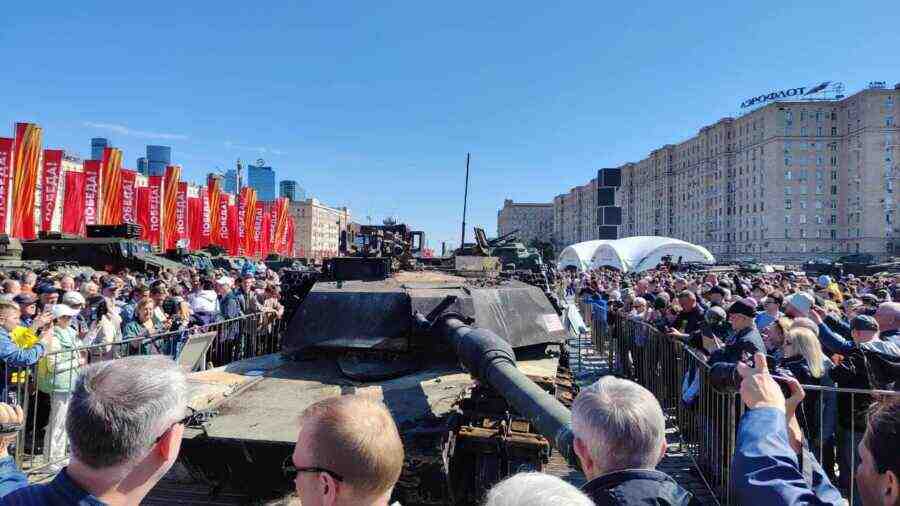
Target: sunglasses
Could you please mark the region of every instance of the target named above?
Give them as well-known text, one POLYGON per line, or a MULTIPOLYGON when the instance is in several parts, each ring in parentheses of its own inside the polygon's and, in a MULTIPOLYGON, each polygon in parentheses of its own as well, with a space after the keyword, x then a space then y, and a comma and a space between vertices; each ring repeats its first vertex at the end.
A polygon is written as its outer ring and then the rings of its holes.
POLYGON ((286 462, 283 468, 283 473, 286 479, 291 480, 299 473, 323 473, 327 474, 337 481, 343 483, 344 479, 340 474, 324 468, 314 466, 310 467, 296 467, 293 465, 286 462))
POLYGON ((175 426, 181 424, 187 426, 197 425, 198 422, 201 415, 198 411, 194 409, 189 406, 186 407, 188 413, 185 417, 175 422, 159 436, 154 440, 153 445, 155 445, 161 441, 164 436, 172 430, 175 426))

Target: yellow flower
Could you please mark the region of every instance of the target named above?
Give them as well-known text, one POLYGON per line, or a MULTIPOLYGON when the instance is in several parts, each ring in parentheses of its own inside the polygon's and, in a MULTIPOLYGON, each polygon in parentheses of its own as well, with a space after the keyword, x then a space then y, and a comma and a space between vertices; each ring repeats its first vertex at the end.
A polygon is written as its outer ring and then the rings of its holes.
POLYGON ((10 334, 12 341, 21 348, 26 349, 33 347, 39 340, 39 337, 31 328, 20 326, 14 329, 10 334))

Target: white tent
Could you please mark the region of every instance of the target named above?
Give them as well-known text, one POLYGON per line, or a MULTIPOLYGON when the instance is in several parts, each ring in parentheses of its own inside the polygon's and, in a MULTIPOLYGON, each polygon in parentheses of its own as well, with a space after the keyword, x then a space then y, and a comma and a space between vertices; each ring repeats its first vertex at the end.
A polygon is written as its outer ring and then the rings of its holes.
POLYGON ((672 238, 655 236, 637 236, 608 241, 595 248, 588 265, 592 268, 607 266, 626 272, 641 272, 653 268, 661 261, 663 256, 670 255, 673 261, 678 261, 679 256, 683 262, 697 262, 711 264, 716 261, 707 249, 701 246, 672 238))
POLYGON ((574 267, 579 271, 588 270, 591 266, 591 260, 596 249, 600 246, 613 241, 606 240, 592 240, 571 245, 565 248, 560 254, 558 260, 558 268, 562 270, 568 267, 574 267))

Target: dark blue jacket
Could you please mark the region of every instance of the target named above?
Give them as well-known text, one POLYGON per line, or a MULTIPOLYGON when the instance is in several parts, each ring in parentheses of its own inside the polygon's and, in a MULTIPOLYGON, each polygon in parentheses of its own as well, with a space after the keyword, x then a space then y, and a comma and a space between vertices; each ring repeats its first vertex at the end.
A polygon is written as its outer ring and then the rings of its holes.
POLYGON ((746 411, 742 417, 737 439, 737 446, 733 460, 731 480, 738 504, 774 506, 807 504, 814 505, 830 505, 845 504, 838 490, 829 481, 818 462, 807 452, 803 458, 808 461, 811 472, 811 479, 809 483, 805 480, 796 455, 789 445, 784 411, 773 408, 759 408, 746 411))
MULTIPOLYGON (((50 483, 42 484, 28 485, 27 479, 24 483, 20 481, 16 482, 16 487, 11 491, 5 491, 7 495, 0 495, 2 505, 7 506, 103 506, 107 505, 88 492, 84 490, 69 478, 64 468, 50 483)), ((7 485, 10 470, 7 466, 0 466, 0 486, 7 485)), ((15 467, 15 463, 11 465, 15 472, 19 472, 15 467)))
POLYGON ((719 362, 725 362, 736 363, 742 359, 745 353, 752 357, 757 352, 766 353, 766 349, 761 336, 754 324, 734 334, 731 338, 726 341, 725 347, 712 353, 709 360, 709 364, 713 364, 719 362))
POLYGON ((597 506, 614 505, 688 505, 699 504, 690 493, 683 489, 670 477, 661 471, 646 469, 628 469, 605 474, 591 480, 582 487, 582 491, 590 497, 597 506))

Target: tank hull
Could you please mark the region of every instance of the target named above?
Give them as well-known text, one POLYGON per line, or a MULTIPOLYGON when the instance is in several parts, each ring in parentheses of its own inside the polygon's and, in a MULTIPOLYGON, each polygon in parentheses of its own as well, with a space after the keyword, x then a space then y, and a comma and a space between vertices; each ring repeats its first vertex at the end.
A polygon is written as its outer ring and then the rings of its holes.
MULTIPOLYGON (((406 454, 402 476, 395 489, 395 499, 406 505, 454 504, 448 485, 448 457, 445 453, 447 439, 454 429, 457 400, 472 386, 472 377, 451 361, 436 359, 423 363, 417 372, 393 379, 375 382, 357 382, 349 380, 343 375, 334 357, 320 356, 312 360, 294 361, 277 354, 234 363, 219 369, 191 374, 192 408, 217 412, 205 425, 204 429, 187 428, 179 459, 195 477, 202 477, 212 490, 223 489, 260 499, 274 499, 288 495, 293 488, 291 477, 285 477, 282 468, 290 459, 299 429, 298 418, 303 409, 320 399, 352 393, 365 393, 381 399, 392 413, 400 431, 406 454)), ((557 361, 555 357, 539 356, 519 361, 519 366, 525 374, 550 378, 556 375, 557 361)))

